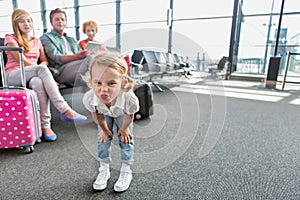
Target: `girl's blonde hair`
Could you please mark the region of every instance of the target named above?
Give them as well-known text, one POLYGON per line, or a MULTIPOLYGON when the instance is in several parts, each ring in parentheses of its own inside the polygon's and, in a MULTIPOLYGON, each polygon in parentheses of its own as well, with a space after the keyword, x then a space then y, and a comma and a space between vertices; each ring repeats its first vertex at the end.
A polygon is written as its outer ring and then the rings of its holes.
MULTIPOLYGON (((26 52, 30 51, 30 46, 28 41, 26 37, 25 39, 21 32, 18 23, 19 25, 19 19, 20 21, 22 17, 26 17, 29 16, 32 23, 33 23, 32 17, 30 15, 27 11, 20 9, 15 9, 12 14, 11 18, 13 30, 14 34, 18 41, 20 47, 23 47, 24 51, 26 52)), ((35 34, 33 28, 33 39, 35 34)))
POLYGON ((88 25, 89 25, 95 28, 96 33, 98 33, 98 26, 96 22, 92 20, 91 20, 84 22, 82 25, 82 29, 83 33, 87 34, 86 33, 86 30, 85 30, 88 25))
POLYGON ((135 80, 131 78, 127 75, 128 70, 128 66, 125 60, 122 55, 116 53, 106 52, 101 52, 97 54, 96 54, 92 61, 91 61, 89 69, 90 74, 89 77, 84 77, 84 80, 86 80, 88 86, 92 88, 92 74, 93 68, 98 67, 108 67, 117 70, 121 75, 123 79, 124 77, 128 81, 126 85, 122 90, 125 92, 127 92, 133 88, 135 84, 135 80))

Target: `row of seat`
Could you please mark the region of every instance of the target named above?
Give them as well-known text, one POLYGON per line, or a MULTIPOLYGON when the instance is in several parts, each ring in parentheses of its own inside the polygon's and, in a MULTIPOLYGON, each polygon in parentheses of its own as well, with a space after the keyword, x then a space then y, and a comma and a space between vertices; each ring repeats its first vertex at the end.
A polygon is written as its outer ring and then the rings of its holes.
POLYGON ((153 79, 158 77, 162 78, 165 76, 176 75, 181 77, 182 75, 189 79, 188 75, 192 69, 192 65, 189 63, 183 61, 183 57, 176 53, 148 50, 139 50, 134 50, 131 56, 131 65, 130 74, 132 78, 138 79, 142 79, 151 82, 159 91, 163 90, 155 83, 153 79))
MULTIPOLYGON (((167 75, 176 75, 180 77, 183 76, 189 78, 187 75, 189 74, 193 67, 190 63, 184 62, 182 56, 176 53, 148 50, 134 50, 130 58, 130 76, 135 79, 142 79, 151 82, 159 91, 163 91, 154 81, 153 79, 158 77, 162 78, 167 75)), ((4 38, 0 38, 0 45, 4 45, 4 38)), ((6 63, 6 56, 4 52, 4 63, 6 63)), ((0 85, 2 85, 2 81, 0 79, 0 85)), ((63 87, 59 89, 65 89, 63 87)))

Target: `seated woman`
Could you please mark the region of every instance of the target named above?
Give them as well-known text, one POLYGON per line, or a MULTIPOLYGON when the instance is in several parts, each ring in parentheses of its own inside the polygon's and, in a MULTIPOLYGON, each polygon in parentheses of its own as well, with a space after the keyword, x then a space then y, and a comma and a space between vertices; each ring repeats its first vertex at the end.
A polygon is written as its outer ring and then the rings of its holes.
MULTIPOLYGON (((4 46, 22 47, 24 50, 24 54, 23 54, 25 70, 26 84, 36 92, 39 101, 40 107, 41 124, 42 128, 43 136, 46 141, 55 141, 57 137, 51 128, 51 122, 50 103, 49 98, 60 114, 60 119, 74 122, 78 122, 88 119, 84 116, 79 114, 72 109, 70 107, 61 95, 50 71, 47 66, 48 64, 41 41, 38 38, 34 37, 33 22, 29 13, 21 9, 16 9, 12 14, 12 25, 14 34, 5 34, 4 46), (29 34, 33 32, 32 36, 29 34), (39 64, 36 63, 40 60, 39 64)), ((19 55, 17 51, 6 51, 7 56, 7 60, 5 72, 7 77, 7 85, 21 86, 21 80, 19 60, 19 55)))
MULTIPOLYGON (((83 40, 80 40, 79 43, 78 43, 81 49, 84 50, 86 49, 86 46, 89 41, 99 43, 101 43, 96 40, 95 41, 95 37, 98 32, 98 26, 96 22, 92 20, 90 20, 83 23, 82 28, 83 33, 87 35, 87 38, 83 40)), ((104 45, 100 45, 99 50, 100 51, 105 51, 105 49, 104 45)))

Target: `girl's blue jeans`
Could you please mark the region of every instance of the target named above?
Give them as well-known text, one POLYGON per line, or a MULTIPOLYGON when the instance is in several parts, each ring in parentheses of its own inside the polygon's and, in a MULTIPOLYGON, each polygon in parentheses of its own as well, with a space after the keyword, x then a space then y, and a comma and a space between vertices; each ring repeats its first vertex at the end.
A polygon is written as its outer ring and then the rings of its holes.
MULTIPOLYGON (((134 145, 133 132, 133 123, 131 123, 129 127, 130 132, 132 136, 128 145, 123 144, 121 141, 121 136, 118 136, 119 143, 121 155, 121 163, 125 163, 131 165, 133 164, 134 145)), ((109 163, 111 160, 111 147, 112 139, 114 138, 108 138, 108 140, 104 143, 103 143, 98 140, 98 147, 97 145, 98 151, 98 160, 101 162, 109 163)), ((114 122, 115 122, 117 129, 117 133, 118 131, 122 125, 123 119, 123 115, 114 118, 106 115, 104 115, 105 118, 109 129, 113 134, 114 136, 113 130, 114 122)), ((100 133, 101 129, 99 125, 98 129, 100 133)))

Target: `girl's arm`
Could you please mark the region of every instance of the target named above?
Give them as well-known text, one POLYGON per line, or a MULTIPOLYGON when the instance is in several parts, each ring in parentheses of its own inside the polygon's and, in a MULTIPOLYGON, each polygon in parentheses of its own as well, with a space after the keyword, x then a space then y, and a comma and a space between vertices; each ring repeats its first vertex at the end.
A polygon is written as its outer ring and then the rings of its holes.
POLYGON ((131 114, 124 113, 123 119, 122 126, 121 128, 125 130, 128 129, 129 125, 133 122, 133 118, 134 116, 135 115, 131 114))
POLYGON ((101 114, 96 111, 96 112, 91 113, 92 115, 92 117, 95 123, 99 125, 104 134, 108 137, 112 137, 112 134, 108 127, 105 119, 103 115, 104 114, 101 114))
POLYGON ((132 134, 130 133, 129 128, 128 128, 131 123, 132 123, 134 118, 134 114, 130 114, 124 113, 122 125, 118 132, 118 135, 121 136, 121 140, 123 144, 127 145, 130 144, 130 139, 132 138, 132 134))

